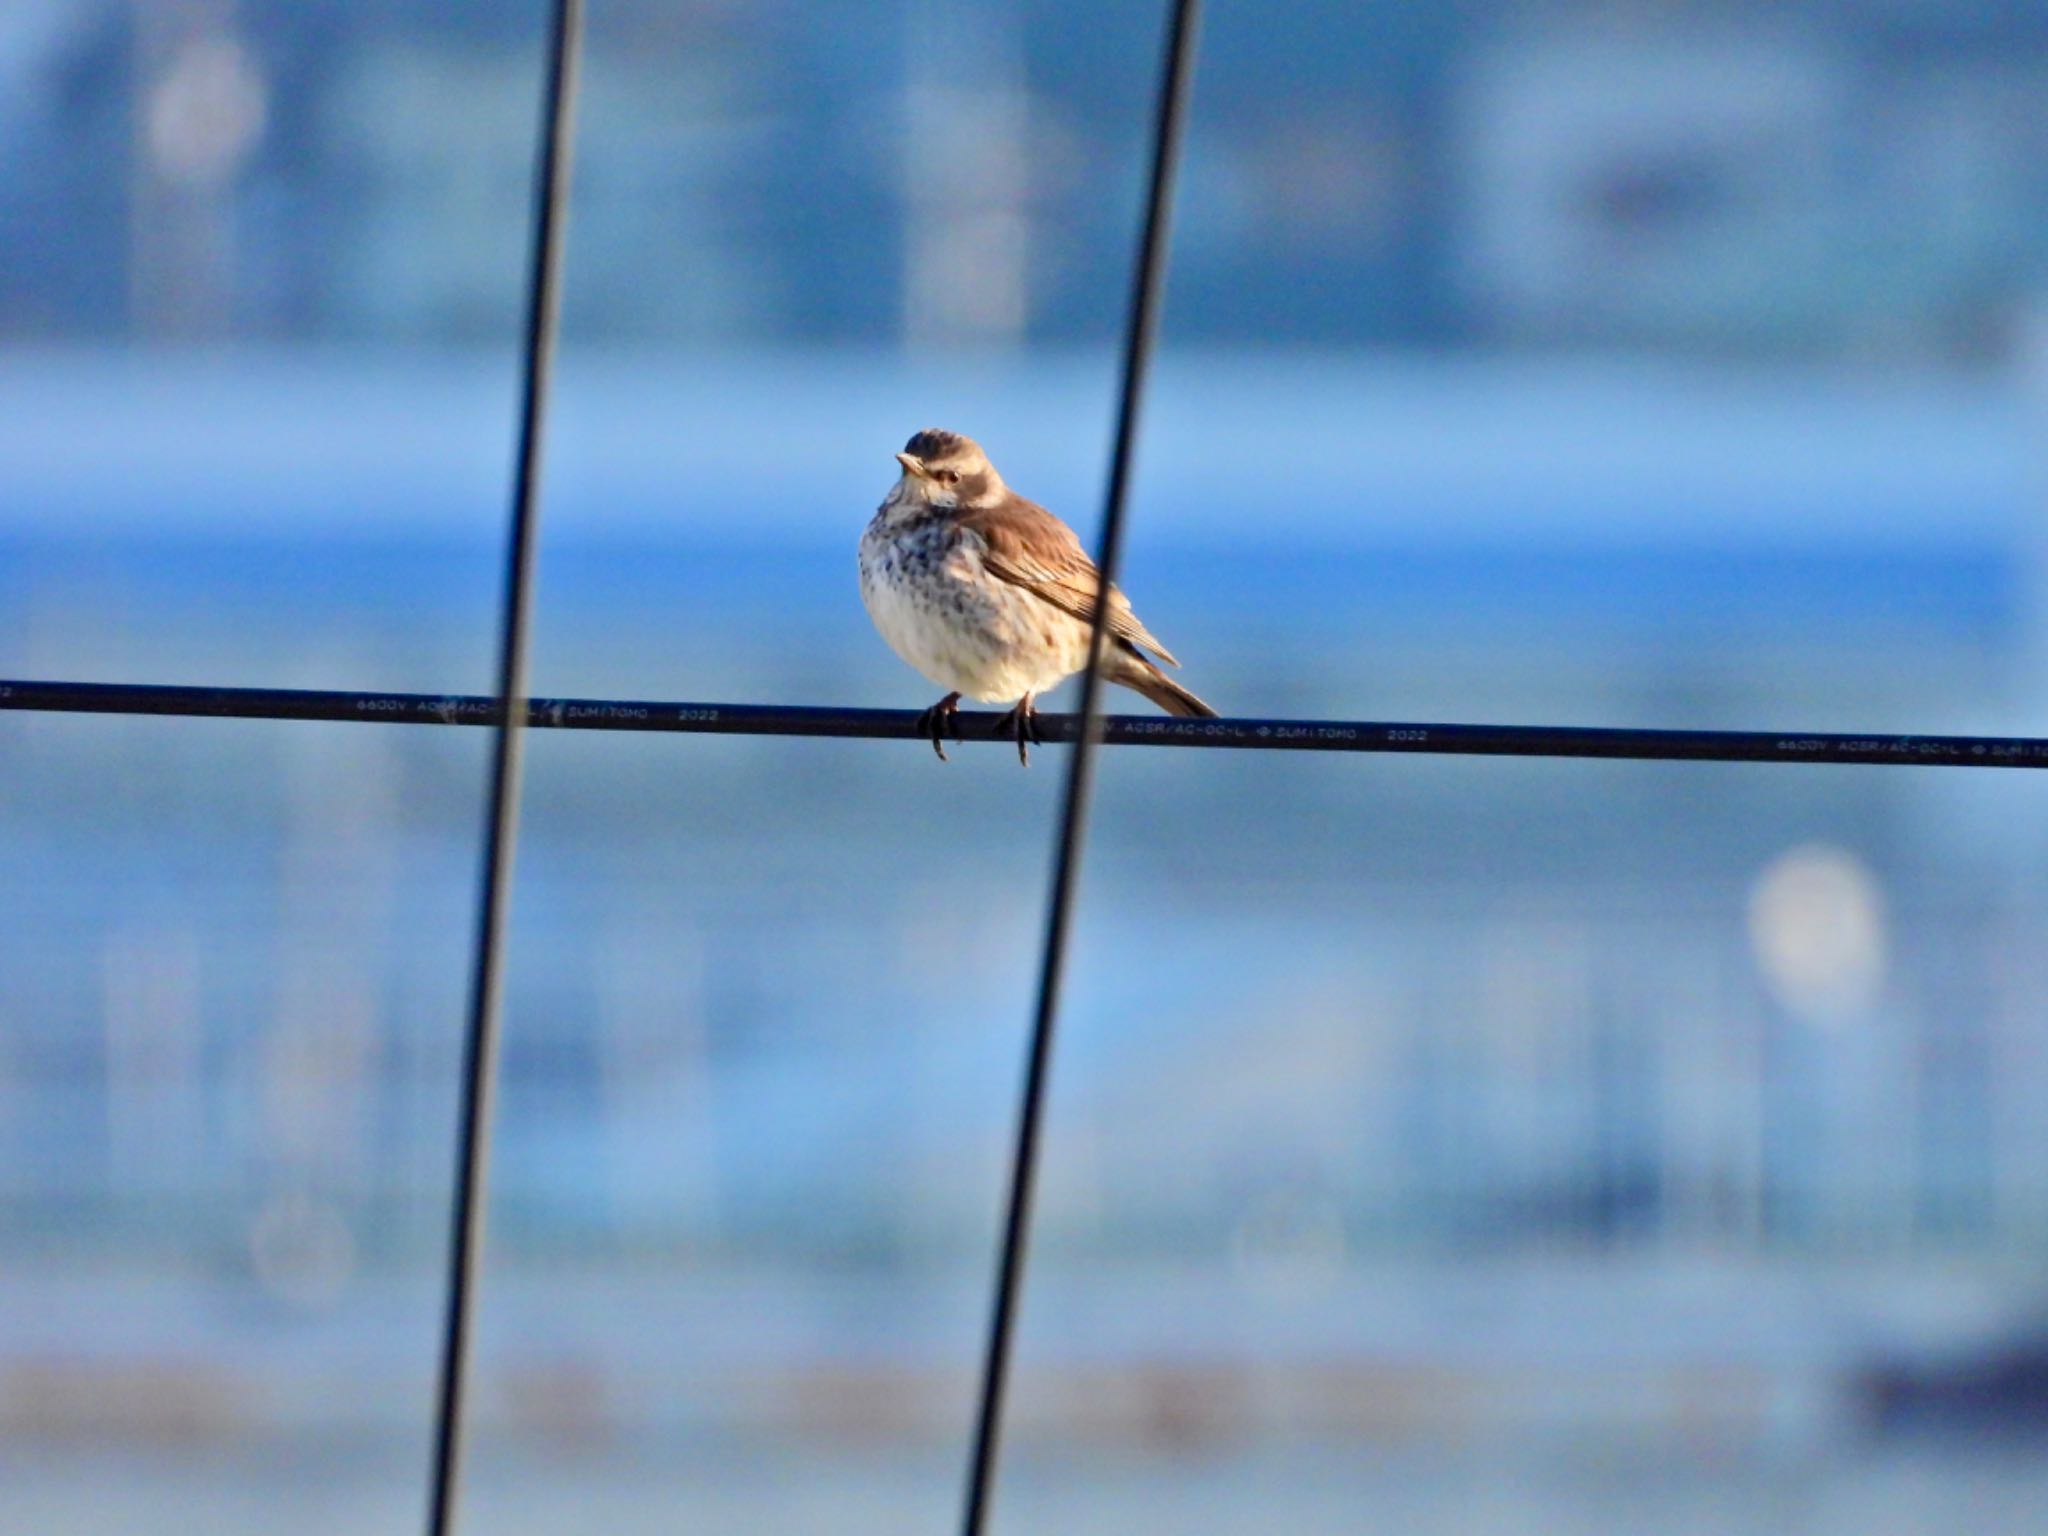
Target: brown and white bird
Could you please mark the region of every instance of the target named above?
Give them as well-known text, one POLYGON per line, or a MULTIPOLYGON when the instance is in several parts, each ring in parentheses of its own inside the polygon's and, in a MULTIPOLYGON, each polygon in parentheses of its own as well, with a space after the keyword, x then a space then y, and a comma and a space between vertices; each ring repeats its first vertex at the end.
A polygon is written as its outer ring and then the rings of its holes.
MULTIPOLYGON (((941 760, 947 728, 960 741, 956 713, 962 695, 986 702, 1017 700, 997 728, 1014 736, 1021 761, 1028 763, 1028 742, 1035 740, 1033 697, 1087 666, 1100 574, 1072 530, 1050 511, 1010 490, 975 441, 952 432, 929 428, 914 435, 896 457, 903 472, 862 535, 858 559, 863 599, 877 629, 903 659, 950 692, 925 713, 922 724, 941 760)), ((1137 619, 1124 595, 1111 585, 1102 677, 1135 690, 1173 716, 1215 716, 1216 710, 1165 675, 1142 651, 1176 667, 1179 662, 1137 619)))

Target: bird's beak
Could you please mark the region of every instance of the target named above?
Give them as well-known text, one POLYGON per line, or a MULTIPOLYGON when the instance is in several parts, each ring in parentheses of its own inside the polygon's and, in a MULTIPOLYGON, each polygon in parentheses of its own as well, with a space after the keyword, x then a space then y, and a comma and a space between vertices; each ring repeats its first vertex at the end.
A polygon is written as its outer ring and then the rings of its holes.
POLYGON ((929 477, 924 464, 916 457, 906 452, 898 452, 895 457, 909 475, 922 479, 929 477))

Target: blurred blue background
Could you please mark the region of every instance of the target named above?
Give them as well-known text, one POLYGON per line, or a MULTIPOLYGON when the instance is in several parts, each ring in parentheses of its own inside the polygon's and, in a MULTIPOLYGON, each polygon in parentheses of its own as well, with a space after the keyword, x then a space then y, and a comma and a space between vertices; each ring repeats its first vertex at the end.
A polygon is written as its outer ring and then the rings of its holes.
MULTIPOLYGON (((2048 823, 2030 775, 1126 752, 1102 765, 998 1523, 1002 1531, 1353 1532, 2033 1533, 2048 1495, 2048 823)), ((2047 701, 2048 10, 2010 0, 1289 2, 1211 5, 1124 585, 1226 714, 2039 734, 2047 701)), ((970 745, 943 768, 916 744, 542 735, 530 752, 469 1508, 478 1530, 944 1531, 954 1520, 1062 758, 970 745)), ((484 754, 482 732, 0 714, 0 1529, 45 1532, 411 1531, 421 1515, 484 754)), ((0 14, 0 676, 438 691, 489 687, 544 7, 391 0, 12 0, 0 14)), ((534 665, 541 693, 921 707, 932 692, 873 635, 854 588, 852 546, 914 429, 970 431, 1021 490, 1095 530, 1161 8, 1048 1, 593 0, 534 665)))

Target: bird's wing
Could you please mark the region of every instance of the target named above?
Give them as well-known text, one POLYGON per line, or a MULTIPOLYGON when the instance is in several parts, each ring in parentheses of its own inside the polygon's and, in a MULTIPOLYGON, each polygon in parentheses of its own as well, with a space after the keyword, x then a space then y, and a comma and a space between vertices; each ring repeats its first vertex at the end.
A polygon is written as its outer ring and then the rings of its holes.
MULTIPOLYGON (((992 507, 959 513, 958 527, 979 536, 983 544, 983 567, 989 574, 1019 587, 1083 621, 1093 622, 1097 594, 1101 585, 1099 573, 1072 530, 1046 508, 1014 496, 992 507)), ((1168 665, 1179 666, 1177 659, 1138 621, 1126 597, 1112 584, 1109 595, 1108 629, 1112 637, 1148 649, 1168 665)))

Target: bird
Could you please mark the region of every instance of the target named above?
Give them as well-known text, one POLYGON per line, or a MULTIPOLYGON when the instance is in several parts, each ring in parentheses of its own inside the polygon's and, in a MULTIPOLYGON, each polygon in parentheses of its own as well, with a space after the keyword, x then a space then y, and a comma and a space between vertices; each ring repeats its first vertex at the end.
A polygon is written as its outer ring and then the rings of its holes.
MULTIPOLYGON (((930 427, 915 433, 895 456, 901 472, 860 539, 859 570, 863 601, 878 630, 902 659, 949 692, 920 716, 920 730, 945 761, 944 734, 961 741, 957 712, 962 695, 984 702, 1017 701, 995 729, 1014 738, 1021 763, 1029 765, 1029 744, 1036 740, 1034 697, 1087 666, 1101 577, 1075 533, 1053 513, 1010 489, 976 441, 958 433, 930 427)), ((1177 668, 1179 661, 1137 618, 1124 594, 1110 585, 1102 677, 1134 690, 1173 716, 1214 717, 1218 711, 1165 674, 1151 657, 1177 668)))

